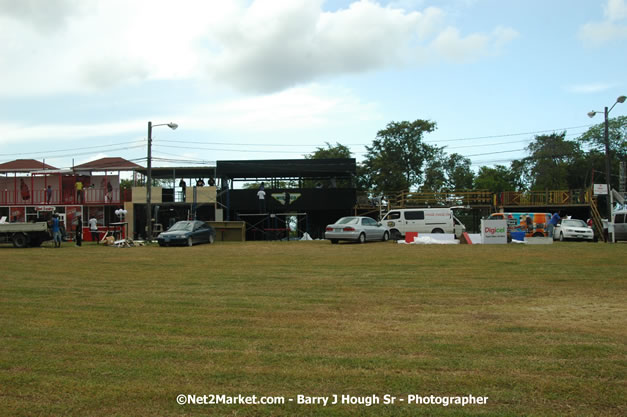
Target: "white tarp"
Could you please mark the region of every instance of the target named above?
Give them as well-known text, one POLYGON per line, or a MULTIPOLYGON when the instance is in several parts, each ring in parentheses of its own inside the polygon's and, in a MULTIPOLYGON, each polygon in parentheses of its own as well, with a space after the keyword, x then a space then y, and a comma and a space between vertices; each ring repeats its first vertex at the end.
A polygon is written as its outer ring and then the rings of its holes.
POLYGON ((397 243, 402 244, 460 244, 459 240, 456 240, 454 234, 419 234, 418 236, 414 237, 413 242, 408 243, 404 240, 397 241, 397 243))

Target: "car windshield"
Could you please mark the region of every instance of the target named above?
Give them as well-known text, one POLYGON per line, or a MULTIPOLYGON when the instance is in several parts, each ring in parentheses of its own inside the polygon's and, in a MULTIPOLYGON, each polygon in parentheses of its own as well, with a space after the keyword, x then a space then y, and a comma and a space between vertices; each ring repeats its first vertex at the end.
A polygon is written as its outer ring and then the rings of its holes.
POLYGON ((342 217, 344 218, 340 218, 336 223, 337 224, 354 224, 358 223, 358 218, 354 217, 342 217))
POLYGON ((576 227, 587 227, 586 223, 582 220, 572 219, 566 219, 568 220, 563 220, 562 223, 563 226, 576 227))
POLYGON ((193 227, 193 222, 184 221, 182 222, 178 222, 173 225, 168 231, 192 231, 193 227))

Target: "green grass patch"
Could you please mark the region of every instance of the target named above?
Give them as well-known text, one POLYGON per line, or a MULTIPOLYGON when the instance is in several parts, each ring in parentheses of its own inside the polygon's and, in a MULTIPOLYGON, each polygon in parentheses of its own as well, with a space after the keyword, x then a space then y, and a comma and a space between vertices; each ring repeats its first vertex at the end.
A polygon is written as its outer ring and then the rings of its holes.
POLYGON ((596 244, 427 246, 386 243, 331 245, 328 241, 221 243, 181 248, 144 247, 120 249, 91 245, 17 249, 0 245, 0 416, 417 416, 626 416, 627 334, 626 295, 627 245, 596 244), (177 394, 282 396, 385 395, 488 396, 488 404, 467 406, 407 405, 296 405, 177 405, 177 394))

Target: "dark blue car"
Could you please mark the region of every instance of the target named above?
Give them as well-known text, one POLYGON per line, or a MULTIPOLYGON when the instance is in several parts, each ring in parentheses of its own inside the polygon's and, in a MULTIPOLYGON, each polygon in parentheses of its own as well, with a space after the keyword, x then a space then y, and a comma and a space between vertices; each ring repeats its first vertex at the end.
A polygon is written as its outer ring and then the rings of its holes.
POLYGON ((191 246, 198 243, 213 243, 215 239, 215 230, 205 222, 195 220, 197 221, 180 221, 176 223, 166 231, 159 234, 157 239, 160 246, 181 245, 191 246))

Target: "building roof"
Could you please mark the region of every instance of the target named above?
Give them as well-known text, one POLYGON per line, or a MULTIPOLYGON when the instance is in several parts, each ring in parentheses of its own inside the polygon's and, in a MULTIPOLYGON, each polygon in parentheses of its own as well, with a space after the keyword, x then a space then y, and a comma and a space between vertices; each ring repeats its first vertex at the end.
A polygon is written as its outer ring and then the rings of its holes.
POLYGON ((92 161, 82 164, 74 166, 74 170, 104 171, 132 171, 142 169, 143 167, 139 165, 119 157, 106 157, 96 160, 92 161))
POLYGON ((18 159, 16 160, 0 164, 0 172, 8 173, 9 172, 28 172, 38 170, 56 170, 57 168, 53 166, 44 163, 44 162, 31 159, 18 159))
POLYGON ((324 178, 349 178, 356 173, 356 160, 353 158, 333 158, 329 159, 295 159, 273 160, 243 160, 217 161, 217 166, 216 170, 219 177, 225 177, 235 179, 258 178, 309 178, 313 179, 324 178))

